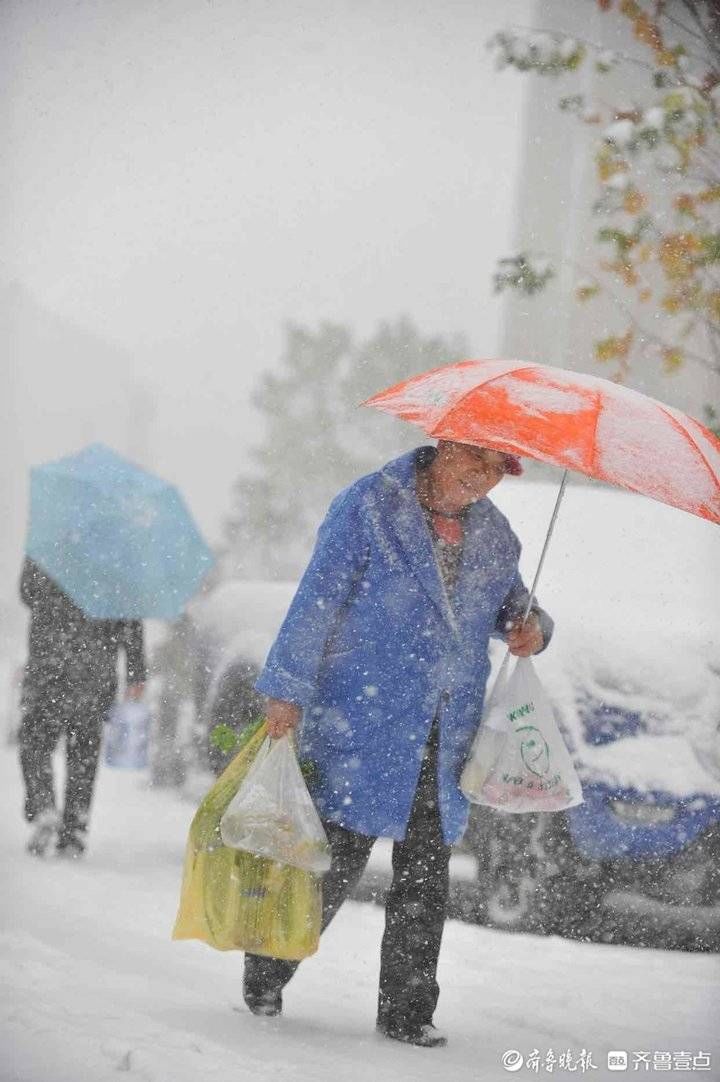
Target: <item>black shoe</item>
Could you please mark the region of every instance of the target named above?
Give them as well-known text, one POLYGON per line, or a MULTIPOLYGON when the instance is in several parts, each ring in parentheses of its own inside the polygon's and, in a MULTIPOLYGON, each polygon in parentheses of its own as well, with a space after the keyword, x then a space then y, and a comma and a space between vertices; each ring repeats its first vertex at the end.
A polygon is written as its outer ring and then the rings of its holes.
POLYGON ((281 1015, 282 1011, 282 992, 268 992, 261 995, 244 994, 245 1004, 254 1015, 264 1017, 273 1017, 281 1015))
POLYGON ((378 1032, 391 1039, 421 1047, 441 1047, 447 1045, 447 1037, 431 1023, 418 1023, 383 1021, 378 1021, 376 1027, 378 1032))
POLYGON ((85 851, 85 843, 83 835, 77 831, 61 831, 57 842, 55 851, 57 856, 66 859, 77 860, 83 858, 85 851))

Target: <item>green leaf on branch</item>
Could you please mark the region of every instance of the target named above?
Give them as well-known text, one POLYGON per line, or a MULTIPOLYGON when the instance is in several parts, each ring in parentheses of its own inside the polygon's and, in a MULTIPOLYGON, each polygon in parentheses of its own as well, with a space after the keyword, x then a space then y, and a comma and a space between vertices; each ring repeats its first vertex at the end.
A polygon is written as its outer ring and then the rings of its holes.
POLYGON ((617 65, 617 58, 616 54, 609 50, 605 50, 596 57, 595 66, 595 70, 602 74, 609 73, 617 65))
POLYGON ((670 374, 676 372, 684 365, 684 354, 679 348, 666 348, 662 350, 664 372, 670 374))
POLYGON ((561 98, 558 102, 559 110, 574 113, 578 113, 585 108, 585 98, 583 94, 576 94, 561 98))
POLYGON ((621 360, 627 357, 632 343, 633 337, 632 331, 628 331, 624 336, 610 336, 595 342, 594 346, 596 359, 598 362, 603 363, 615 360, 621 360))
POLYGON ((720 234, 710 234, 701 237, 702 247, 702 257, 704 263, 715 263, 720 261, 720 234))
POLYGON ((500 260, 494 278, 494 284, 495 292, 500 293, 507 289, 513 289, 525 295, 532 295, 544 289, 550 279, 554 276, 555 272, 547 259, 540 257, 534 257, 526 253, 500 260))
POLYGON ((636 236, 615 228, 609 227, 604 227, 597 232, 597 238, 599 242, 607 243, 611 243, 615 245, 619 256, 625 256, 634 247, 637 242, 636 236))
POLYGON ((501 31, 488 41, 489 48, 494 50, 499 68, 513 67, 522 72, 533 71, 542 75, 558 76, 564 73, 575 71, 582 63, 586 54, 586 47, 573 38, 565 35, 540 32, 525 34, 508 31, 501 31))
POLYGON ((580 302, 585 302, 600 294, 600 286, 596 283, 582 281, 576 287, 576 297, 580 302))

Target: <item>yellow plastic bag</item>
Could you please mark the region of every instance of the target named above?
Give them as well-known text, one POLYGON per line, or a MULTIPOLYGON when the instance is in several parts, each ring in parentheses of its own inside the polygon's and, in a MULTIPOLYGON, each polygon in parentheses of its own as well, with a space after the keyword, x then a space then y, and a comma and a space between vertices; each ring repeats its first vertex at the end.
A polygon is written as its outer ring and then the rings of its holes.
POLYGON ((220 819, 236 792, 267 735, 266 723, 248 731, 245 743, 201 803, 191 825, 187 844, 180 903, 172 939, 199 939, 219 950, 238 950, 290 960, 300 960, 314 953, 318 947, 321 918, 321 879, 311 873, 223 846, 219 830, 220 819))

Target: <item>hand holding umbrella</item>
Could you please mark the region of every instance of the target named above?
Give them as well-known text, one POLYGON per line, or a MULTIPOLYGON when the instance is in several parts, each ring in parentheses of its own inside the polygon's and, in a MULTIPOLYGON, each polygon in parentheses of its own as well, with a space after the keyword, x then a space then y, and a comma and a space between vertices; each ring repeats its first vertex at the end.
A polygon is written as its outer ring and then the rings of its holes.
POLYGON ((543 637, 539 621, 534 613, 530 613, 526 619, 519 619, 511 622, 506 638, 509 653, 514 656, 521 657, 529 657, 539 652, 543 645, 543 637))

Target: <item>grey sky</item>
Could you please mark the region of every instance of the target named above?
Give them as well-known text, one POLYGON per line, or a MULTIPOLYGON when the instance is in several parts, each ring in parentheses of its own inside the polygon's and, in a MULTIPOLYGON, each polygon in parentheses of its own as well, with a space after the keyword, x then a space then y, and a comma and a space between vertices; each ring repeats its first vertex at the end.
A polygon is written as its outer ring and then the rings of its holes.
MULTIPOLYGON (((217 534, 232 478, 258 425, 245 404, 255 374, 278 360, 282 320, 342 320, 366 334, 380 318, 407 313, 426 331, 464 331, 476 355, 494 352, 500 307, 489 286, 494 259, 510 246, 523 79, 497 74, 484 44, 495 28, 529 19, 526 0, 414 0, 351 2, 344 0, 78 0, 5 0, 0 17, 4 170, 0 183, 3 247, 2 279, 23 283, 43 305, 131 352, 137 373, 158 392, 147 463, 180 484, 210 537, 217 534)), ((33 417, 27 417, 27 454, 33 458, 33 417)))

